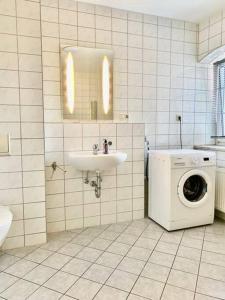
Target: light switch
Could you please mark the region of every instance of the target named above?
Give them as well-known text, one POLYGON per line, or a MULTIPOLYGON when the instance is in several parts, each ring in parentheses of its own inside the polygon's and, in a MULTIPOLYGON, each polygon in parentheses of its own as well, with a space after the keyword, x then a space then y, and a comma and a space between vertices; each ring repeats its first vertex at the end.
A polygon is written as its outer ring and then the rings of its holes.
POLYGON ((10 155, 10 136, 7 134, 0 134, 0 155, 10 155))

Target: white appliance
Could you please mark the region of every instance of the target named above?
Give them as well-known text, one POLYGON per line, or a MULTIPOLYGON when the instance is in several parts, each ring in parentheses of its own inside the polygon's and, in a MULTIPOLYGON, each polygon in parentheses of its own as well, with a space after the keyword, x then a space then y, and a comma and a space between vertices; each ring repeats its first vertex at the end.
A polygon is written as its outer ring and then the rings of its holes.
POLYGON ((8 207, 4 206, 0 206, 0 247, 1 247, 5 240, 7 236, 9 230, 11 226, 13 216, 11 211, 10 211, 8 207))
POLYGON ((157 151, 149 151, 149 201, 148 216, 169 231, 213 223, 214 219, 215 187, 215 172, 216 158, 215 153, 195 150, 161 150, 157 151))

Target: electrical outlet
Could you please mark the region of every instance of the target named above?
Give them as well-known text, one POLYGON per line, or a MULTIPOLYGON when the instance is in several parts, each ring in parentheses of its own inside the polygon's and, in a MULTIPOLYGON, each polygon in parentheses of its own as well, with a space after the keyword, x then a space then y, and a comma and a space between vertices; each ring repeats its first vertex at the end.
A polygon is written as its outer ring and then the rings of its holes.
POLYGON ((176 121, 179 122, 181 121, 181 115, 176 115, 176 121))

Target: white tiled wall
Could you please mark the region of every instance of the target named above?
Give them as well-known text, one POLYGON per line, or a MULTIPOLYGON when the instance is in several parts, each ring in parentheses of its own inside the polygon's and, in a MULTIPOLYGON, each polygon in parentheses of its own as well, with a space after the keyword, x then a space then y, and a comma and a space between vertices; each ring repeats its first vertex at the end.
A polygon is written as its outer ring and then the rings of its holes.
POLYGON ((44 161, 43 109, 42 96, 42 72, 40 18, 40 4, 34 2, 19 0, 0 1, 0 133, 10 133, 11 137, 11 156, 0 157, 0 205, 9 205, 14 215, 12 227, 10 231, 4 247, 11 248, 40 243, 46 241, 45 186, 44 161))
MULTIPOLYGON (((139 149, 138 161, 129 153, 133 150, 132 140, 137 139, 132 135, 132 125, 106 124, 70 124, 63 122, 60 101, 60 45, 82 46, 114 49, 114 111, 116 120, 120 121, 120 114, 128 113, 130 123, 145 122, 145 132, 152 148, 179 147, 179 125, 176 121, 176 114, 181 114, 183 119, 183 142, 186 147, 190 147, 195 143, 204 143, 209 125, 208 80, 208 66, 197 64, 197 48, 198 26, 195 24, 153 16, 139 14, 67 0, 58 1, 41 1, 41 8, 44 106, 45 116, 45 130, 47 178, 46 188, 47 198, 47 215, 48 231, 55 231, 81 226, 96 225, 102 223, 114 222, 143 216, 143 160, 140 156, 144 149, 139 149), (66 164, 65 156, 67 151, 91 150, 93 144, 97 142, 101 143, 102 137, 109 137, 113 142, 115 149, 125 149, 129 154, 129 161, 115 170, 103 176, 103 195, 100 201, 94 197, 93 191, 90 192, 82 182, 82 175, 66 164), (48 167, 55 159, 59 165, 69 168, 65 176, 59 171, 54 178, 50 180, 51 169, 48 167)), ((141 137, 141 148, 143 148, 143 133, 141 137)))
POLYGON ((42 1, 42 33, 44 70, 45 118, 46 122, 61 122, 60 100, 59 54, 60 45, 73 45, 113 49, 114 53, 114 107, 116 119, 120 119, 120 113, 129 113, 129 122, 144 122, 146 126, 146 133, 152 148, 159 148, 177 147, 179 143, 179 125, 176 121, 176 114, 181 114, 183 118, 183 144, 190 148, 193 144, 206 142, 209 129, 209 116, 210 108, 208 94, 208 70, 207 65, 197 64, 197 48, 198 28, 196 24, 153 16, 145 15, 77 2, 60 0, 61 1, 42 1))
MULTIPOLYGON (((50 232, 86 226, 104 224, 140 218, 144 217, 144 164, 143 160, 144 156, 143 150, 144 136, 144 124, 83 124, 71 123, 57 124, 45 123, 47 135, 46 140, 46 190, 47 220, 47 227, 50 232), (91 150, 93 143, 102 144, 103 138, 107 138, 112 141, 111 150, 125 151, 128 155, 127 161, 115 169, 102 173, 102 194, 100 199, 95 197, 94 189, 82 182, 86 173, 79 172, 69 165, 67 156, 70 151, 74 151, 91 150), (65 167, 66 173, 58 169, 52 176, 52 169, 50 165, 55 158, 61 167, 65 167), (62 128, 56 131, 56 126, 62 128)), ((95 173, 90 173, 90 180, 95 180, 95 173)))
POLYGON ((7 0, 0 3, 0 132, 11 132, 12 140, 12 156, 1 158, 0 177, 0 204, 10 205, 15 215, 13 226, 5 247, 21 246, 45 241, 45 190, 44 157, 45 155, 48 223, 48 230, 52 231, 79 226, 83 222, 88 225, 107 222, 141 216, 143 212, 142 202, 134 199, 143 199, 143 174, 142 149, 134 149, 135 143, 139 141, 139 137, 132 133, 125 138, 116 134, 114 126, 118 129, 118 124, 91 125, 87 124, 69 124, 62 121, 60 101, 60 82, 59 53, 60 45, 73 45, 114 49, 114 101, 115 115, 118 121, 121 113, 129 113, 129 123, 145 123, 145 132, 152 148, 179 147, 179 126, 175 119, 176 114, 181 114, 183 118, 183 144, 189 148, 195 143, 207 143, 210 125, 210 104, 208 96, 208 70, 206 65, 197 63, 197 47, 198 25, 154 16, 144 15, 76 2, 72 0, 7 0), (103 195, 103 199, 112 201, 92 202, 92 195, 84 187, 81 178, 72 168, 67 166, 68 171, 65 176, 58 171, 50 181, 50 169, 47 167, 53 160, 63 166, 66 151, 82 149, 89 150, 95 141, 108 135, 112 139, 115 147, 125 149, 129 152, 129 161, 116 171, 104 176, 103 181, 104 189, 112 190, 112 194, 103 195), (43 131, 43 110, 45 127, 45 138, 43 131), (69 206, 76 206, 76 210, 69 210, 69 206), (131 189, 133 182, 139 183, 131 189), (44 95, 42 105, 42 90, 44 95), (116 188, 116 198, 114 192, 116 188))
POLYGON ((199 28, 199 60, 203 59, 205 57, 212 52, 218 48, 222 46, 225 46, 225 10, 224 10, 204 20, 204 21, 200 23, 199 28))

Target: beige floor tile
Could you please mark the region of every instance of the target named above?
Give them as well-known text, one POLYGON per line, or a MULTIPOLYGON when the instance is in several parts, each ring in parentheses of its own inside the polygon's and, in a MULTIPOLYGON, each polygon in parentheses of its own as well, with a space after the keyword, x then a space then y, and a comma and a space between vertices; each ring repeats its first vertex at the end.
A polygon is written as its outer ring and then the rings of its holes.
POLYGON ((130 245, 133 245, 136 241, 138 238, 138 237, 128 234, 126 234, 122 233, 117 239, 116 241, 122 243, 130 245))
POLYGON ((86 247, 82 249, 76 256, 78 258, 83 259, 88 261, 93 262, 102 254, 102 251, 97 249, 86 247))
POLYGON ((175 256, 173 255, 163 253, 155 251, 154 250, 149 259, 149 263, 150 262, 164 266, 171 268, 170 267, 172 266, 174 259, 175 256))
POLYGON ((127 299, 128 300, 146 300, 146 298, 143 298, 143 297, 132 294, 131 293, 127 299))
POLYGON ((33 292, 39 288, 39 286, 33 283, 21 279, 15 283, 1 294, 2 297, 6 299, 11 300, 25 299, 30 296, 33 292))
POLYGON ((11 255, 13 255, 17 257, 23 258, 32 252, 38 247, 35 246, 31 246, 33 247, 26 247, 13 249, 7 250, 5 252, 11 255))
POLYGON ((67 242, 71 241, 74 237, 75 235, 76 237, 76 234, 69 231, 64 231, 62 232, 57 232, 48 234, 48 239, 51 240, 61 240, 67 242))
POLYGON ((161 232, 154 230, 151 229, 147 229, 142 233, 141 237, 150 238, 150 239, 159 240, 162 235, 162 232, 161 232))
POLYGON ((108 252, 104 252, 97 260, 96 263, 107 267, 116 268, 120 262, 122 260, 123 256, 108 252))
POLYGON ((27 254, 26 259, 34 262, 39 263, 43 262, 46 258, 53 254, 53 252, 45 249, 40 248, 38 249, 37 249, 28 255, 27 254))
POLYGON ((167 279, 170 271, 170 268, 163 266, 151 263, 147 263, 144 268, 144 269, 141 274, 141 276, 146 277, 151 279, 156 280, 163 282, 166 282, 167 279))
POLYGON ((197 285, 197 289, 196 291, 201 294, 203 294, 214 297, 218 298, 225 299, 225 282, 213 280, 213 279, 206 278, 199 276, 198 279, 197 285))
POLYGON ((91 227, 81 230, 50 234, 48 242, 40 247, 28 247, 0 252, 0 299, 19 300, 29 299, 58 300, 70 300, 74 299, 83 300, 151 300, 212 300, 225 299, 225 224, 217 221, 214 225, 206 227, 206 233, 204 232, 205 226, 173 232, 168 232, 152 221, 148 219, 118 224, 91 227), (200 276, 197 284, 197 274, 200 261, 200 276), (21 276, 23 280, 12 275, 21 276), (201 257, 201 251, 202 246, 204 247, 201 257), (203 239, 205 233, 204 245, 203 239))
POLYGON ((59 253, 54 253, 53 255, 49 256, 46 260, 42 262, 43 265, 48 266, 53 268, 58 269, 62 268, 70 259, 71 261, 71 257, 69 256, 64 255, 59 253))
MULTIPOLYGON (((106 228, 102 227, 100 224, 100 226, 85 228, 85 229, 82 233, 82 235, 88 235, 90 237, 96 238, 98 236, 103 232, 106 228)), ((105 226, 107 227, 109 225, 105 226)))
POLYGON ((203 240, 196 239, 188 237, 183 237, 181 241, 181 245, 194 248, 202 250, 200 249, 202 249, 203 241, 203 240))
POLYGON ((74 275, 79 276, 80 276, 90 267, 91 263, 87 261, 82 260, 75 258, 72 259, 72 260, 65 265, 62 269, 62 271, 67 272, 74 275))
POLYGON ((144 238, 140 237, 135 244, 136 247, 140 247, 148 249, 153 250, 155 246, 157 243, 157 241, 152 239, 144 238))
POLYGON ((128 226, 128 227, 124 232, 124 234, 130 234, 138 237, 142 234, 144 229, 143 228, 139 228, 134 226, 128 226))
POLYGON ((5 272, 18 277, 22 277, 37 266, 37 264, 33 262, 23 259, 21 259, 21 260, 17 262, 13 265, 6 269, 5 272))
POLYGON ((94 299, 95 300, 123 300, 127 299, 128 292, 127 294, 126 292, 107 286, 103 286, 94 299))
POLYGON ((52 276, 57 272, 57 270, 46 266, 40 265, 39 265, 36 267, 24 276, 24 279, 41 285, 45 282, 52 276))
POLYGON ((127 244, 116 242, 112 243, 108 248, 107 251, 115 254, 122 255, 126 255, 129 250, 131 246, 127 244))
POLYGON ((200 229, 204 228, 202 227, 196 227, 198 228, 194 228, 186 229, 183 236, 189 238, 191 238, 196 239, 203 240, 204 236, 204 231, 200 229))
POLYGON ((35 291, 32 295, 27 298, 27 299, 32 300, 56 300, 60 298, 63 295, 55 291, 48 289, 44 287, 40 287, 39 289, 35 291))
POLYGON ((140 260, 135 259, 127 257, 125 257, 120 263, 117 268, 123 271, 132 273, 138 275, 140 274, 145 264, 145 262, 140 260))
POLYGON ((215 243, 223 243, 224 245, 225 241, 225 236, 223 235, 219 235, 211 233, 205 233, 204 240, 207 241, 215 243))
POLYGON ((151 222, 147 228, 148 229, 154 230, 159 232, 162 233, 166 231, 158 224, 152 220, 151 221, 151 222))
POLYGON ((80 234, 82 235, 79 235, 72 240, 72 243, 78 244, 83 246, 87 246, 94 238, 93 236, 84 235, 80 234))
POLYGON ((140 296, 154 300, 156 300, 160 299, 164 287, 164 283, 159 282, 154 280, 142 277, 139 277, 133 289, 132 288, 132 293, 140 296))
POLYGON ((204 241, 203 248, 206 252, 207 251, 213 252, 225 255, 225 243, 219 242, 221 243, 217 243, 206 241, 204 241))
POLYGON ((58 250, 57 252, 65 255, 72 256, 72 257, 77 255, 78 251, 79 253, 83 247, 83 246, 77 244, 71 243, 69 243, 67 244, 58 250))
POLYGON ((107 231, 114 231, 120 233, 122 232, 127 228, 128 224, 126 223, 119 223, 115 224, 111 224, 107 229, 107 231))
POLYGON ((101 287, 101 284, 94 282, 88 280, 83 278, 80 278, 69 290, 66 294, 77 299, 82 300, 92 300, 97 293, 101 287))
POLYGON ((170 275, 169 273, 168 283, 175 286, 193 291, 195 290, 197 278, 197 275, 192 274, 180 271, 175 270, 171 270, 170 275))
POLYGON ((205 251, 203 251, 202 254, 201 261, 207 263, 216 265, 225 267, 225 255, 211 252, 205 251))
POLYGON ((137 278, 137 276, 133 274, 118 270, 115 270, 108 280, 107 279, 106 285, 120 289, 127 292, 130 292, 137 278))
POLYGON ((57 251, 59 248, 63 247, 66 243, 65 241, 61 240, 49 240, 46 244, 42 245, 41 248, 46 249, 50 251, 57 251))
POLYGON ((62 300, 73 300, 75 299, 71 297, 66 295, 63 295, 63 297, 59 299, 62 300))
POLYGON ((0 273, 0 293, 1 293, 6 289, 9 287, 18 280, 18 278, 13 276, 9 274, 3 273, 4 272, 0 273))
POLYGON ((19 259, 20 258, 10 255, 6 254, 2 254, 1 256, 0 254, 0 271, 2 271, 9 267, 10 266, 16 263, 19 259))
POLYGON ((196 274, 198 273, 199 263, 199 262, 185 258, 180 257, 176 257, 173 265, 173 269, 180 270, 182 271, 191 273, 196 274))
POLYGON ((105 231, 101 234, 100 234, 99 238, 100 238, 113 241, 114 240, 121 234, 116 232, 110 231, 105 231))
POLYGON ((94 248, 100 250, 106 250, 111 243, 111 241, 103 239, 97 238, 93 240, 89 245, 89 247, 94 248))
POLYGON ((169 243, 161 241, 159 241, 155 249, 157 251, 170 254, 175 255, 176 255, 177 250, 178 248, 178 244, 169 243))
POLYGON ((195 300, 218 300, 218 298, 216 298, 204 295, 196 293, 195 296, 195 300))
POLYGON ((178 250, 177 255, 178 256, 194 260, 199 261, 200 259, 201 254, 201 250, 200 249, 196 249, 184 246, 181 245, 178 250))
POLYGON ((142 248, 134 246, 129 250, 129 252, 127 254, 128 257, 141 260, 146 261, 148 260, 152 251, 151 249, 142 248))
POLYGON ((55 275, 50 278, 44 285, 46 287, 56 291, 63 294, 80 278, 74 275, 70 274, 60 271, 58 271, 55 275))
POLYGON ((225 234, 224 222, 219 220, 220 221, 216 220, 215 220, 214 224, 207 226, 206 227, 206 231, 207 233, 220 234, 225 234))
POLYGON ((182 235, 183 231, 181 230, 177 232, 167 232, 165 231, 162 235, 160 239, 160 241, 170 243, 179 244, 182 238, 182 235))
POLYGON ((95 264, 94 264, 84 273, 83 277, 90 280, 103 284, 105 283, 108 278, 109 278, 113 271, 113 270, 114 269, 103 266, 95 264))
POLYGON ((167 284, 163 292, 161 300, 193 300, 194 298, 194 292, 189 291, 178 287, 172 286, 171 286, 167 284))
POLYGON ((225 283, 225 267, 218 266, 210 264, 202 263, 200 265, 199 275, 203 277, 206 277, 211 278, 217 280, 224 281, 225 283))

